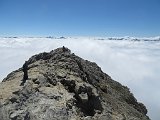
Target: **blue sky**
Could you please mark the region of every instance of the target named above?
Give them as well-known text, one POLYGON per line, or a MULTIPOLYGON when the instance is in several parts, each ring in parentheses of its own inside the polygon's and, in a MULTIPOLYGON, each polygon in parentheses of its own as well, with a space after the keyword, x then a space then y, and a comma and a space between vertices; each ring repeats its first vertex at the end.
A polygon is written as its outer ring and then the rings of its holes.
POLYGON ((160 0, 0 0, 0 36, 61 36, 119 36, 156 36, 160 35, 160 0))

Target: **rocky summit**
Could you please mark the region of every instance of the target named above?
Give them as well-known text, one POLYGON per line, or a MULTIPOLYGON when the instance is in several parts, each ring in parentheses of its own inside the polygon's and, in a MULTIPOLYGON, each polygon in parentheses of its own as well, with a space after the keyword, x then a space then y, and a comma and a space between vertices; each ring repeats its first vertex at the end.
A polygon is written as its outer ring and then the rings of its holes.
POLYGON ((63 47, 62 48, 58 48, 48 53, 46 52, 38 54, 33 56, 27 61, 26 70, 24 70, 24 66, 15 71, 11 72, 0 84, 0 120, 149 120, 146 107, 141 103, 137 102, 136 98, 133 95, 128 88, 113 80, 110 76, 103 72, 99 66, 98 67, 96 63, 85 60, 77 56, 67 48, 63 47))

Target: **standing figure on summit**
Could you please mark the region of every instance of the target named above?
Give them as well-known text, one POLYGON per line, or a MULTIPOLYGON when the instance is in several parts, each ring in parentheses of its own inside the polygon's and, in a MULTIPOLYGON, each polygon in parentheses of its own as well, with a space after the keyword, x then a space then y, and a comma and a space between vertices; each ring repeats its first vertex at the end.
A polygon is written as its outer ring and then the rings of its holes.
POLYGON ((28 62, 26 60, 25 63, 23 65, 22 71, 24 72, 23 79, 21 85, 22 87, 28 78, 28 62))
POLYGON ((66 50, 66 49, 63 45, 62 49, 64 53, 66 50))

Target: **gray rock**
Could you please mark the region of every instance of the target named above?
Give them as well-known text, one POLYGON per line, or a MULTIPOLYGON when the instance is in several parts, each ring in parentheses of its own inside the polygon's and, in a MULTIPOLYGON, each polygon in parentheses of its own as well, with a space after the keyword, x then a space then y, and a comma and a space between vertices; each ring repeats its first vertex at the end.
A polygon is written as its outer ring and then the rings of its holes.
POLYGON ((48 53, 44 52, 33 56, 28 60, 28 78, 24 85, 25 86, 20 86, 21 82, 23 78, 23 72, 21 68, 9 74, 3 81, 0 85, 0 119, 3 120, 149 120, 146 107, 141 103, 137 102, 136 98, 133 95, 128 88, 115 81, 108 75, 103 72, 100 67, 98 67, 96 63, 85 60, 79 57, 72 53, 68 48, 63 47, 52 51, 48 53))
POLYGON ((88 97, 87 93, 82 93, 80 94, 79 95, 79 96, 82 101, 82 103, 84 103, 88 101, 88 97))

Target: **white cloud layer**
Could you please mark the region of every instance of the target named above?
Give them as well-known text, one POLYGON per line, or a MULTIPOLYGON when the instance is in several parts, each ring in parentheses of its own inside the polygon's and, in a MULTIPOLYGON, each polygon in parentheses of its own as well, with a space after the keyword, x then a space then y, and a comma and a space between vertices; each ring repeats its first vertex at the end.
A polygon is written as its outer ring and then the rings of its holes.
POLYGON ((140 41, 134 38, 127 38, 127 37, 123 40, 110 40, 99 38, 88 38, 81 37, 77 38, 58 39, 46 38, 0 38, 0 80, 7 76, 6 75, 12 71, 17 69, 23 65, 24 61, 31 57, 32 55, 37 54, 41 52, 48 51, 52 50, 58 47, 66 46, 73 52, 79 56, 85 59, 96 62, 102 69, 105 72, 111 76, 112 78, 129 87, 134 94, 138 101, 143 102, 146 106, 148 110, 150 118, 154 120, 160 120, 160 114, 159 116, 160 106, 159 102, 160 98, 160 65, 160 39, 159 37, 155 39, 151 37, 151 42, 149 38, 144 38, 140 40, 140 41))

